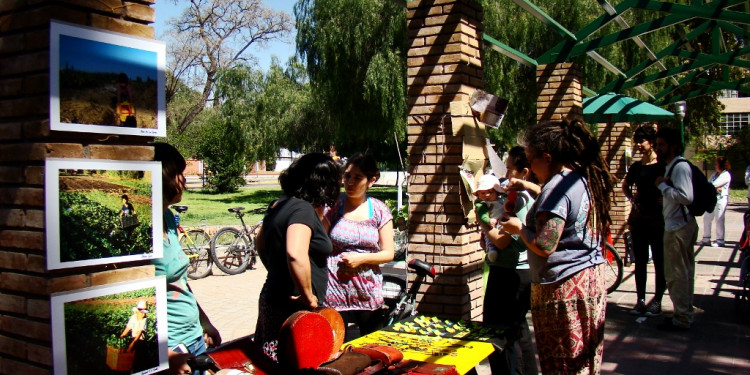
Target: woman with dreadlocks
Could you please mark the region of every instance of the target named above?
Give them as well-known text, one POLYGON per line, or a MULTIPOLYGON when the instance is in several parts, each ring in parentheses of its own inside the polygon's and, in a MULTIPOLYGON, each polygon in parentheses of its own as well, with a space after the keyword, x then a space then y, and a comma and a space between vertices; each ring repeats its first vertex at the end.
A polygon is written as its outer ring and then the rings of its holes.
POLYGON ((600 147, 595 137, 581 121, 564 121, 558 122, 542 122, 528 130, 524 136, 525 150, 532 170, 543 185, 542 190, 527 216, 525 225, 517 218, 509 217, 500 224, 509 234, 518 234, 530 250, 528 256, 531 274, 531 312, 542 373, 599 374, 602 360, 606 298, 601 240, 608 230, 611 220, 609 214, 613 180, 600 153, 600 147))

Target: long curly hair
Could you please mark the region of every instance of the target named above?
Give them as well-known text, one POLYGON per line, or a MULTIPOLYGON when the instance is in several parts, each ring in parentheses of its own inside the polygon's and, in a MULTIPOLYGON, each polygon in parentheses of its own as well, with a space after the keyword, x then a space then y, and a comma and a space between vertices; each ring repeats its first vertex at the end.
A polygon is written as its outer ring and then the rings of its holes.
POLYGON ((330 156, 320 153, 309 153, 296 160, 285 170, 280 174, 279 179, 280 184, 285 196, 298 198, 306 201, 315 207, 319 207, 324 205, 333 206, 339 196, 341 183, 341 169, 333 160, 330 156))
POLYGON ((601 155, 599 143, 591 131, 579 120, 567 120, 542 122, 532 127, 525 133, 524 140, 525 146, 538 156, 544 153, 549 153, 553 161, 573 170, 583 176, 590 194, 590 199, 593 209, 588 212, 587 222, 591 223, 592 214, 595 219, 594 225, 599 233, 606 234, 611 223, 610 211, 614 180, 609 172, 607 164, 601 155))

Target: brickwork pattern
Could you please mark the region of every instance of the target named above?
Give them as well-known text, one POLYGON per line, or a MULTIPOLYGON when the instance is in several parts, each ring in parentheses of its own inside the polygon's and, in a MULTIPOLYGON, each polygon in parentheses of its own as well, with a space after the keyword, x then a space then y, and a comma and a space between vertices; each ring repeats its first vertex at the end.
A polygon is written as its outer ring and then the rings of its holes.
POLYGON ((536 78, 537 76, 537 89, 539 93, 537 101, 537 121, 550 120, 560 120, 567 117, 573 117, 582 118, 582 88, 580 80, 581 74, 579 69, 572 63, 541 65, 537 67, 536 78))
POLYGON ((419 298, 419 312, 466 319, 477 318, 481 313, 482 281, 481 277, 483 253, 479 246, 479 234, 476 227, 467 227, 461 206, 463 192, 458 169, 462 161, 462 137, 453 135, 450 113, 450 102, 467 99, 475 89, 483 87, 480 44, 482 8, 472 0, 407 1, 407 18, 410 46, 407 58, 407 73, 409 110, 408 117, 408 133, 410 217, 409 257, 420 259, 435 265, 438 277, 422 287, 419 298))
POLYGON ((41 0, 37 1, 12 0, 0 2, 0 374, 52 374, 51 326, 49 297, 51 293, 78 289, 85 287, 154 276, 154 267, 144 262, 51 271, 46 270, 44 219, 44 160, 49 157, 132 160, 152 160, 153 149, 145 145, 151 138, 127 136, 115 137, 78 133, 53 132, 49 131, 49 22, 55 20, 148 38, 154 38, 154 30, 149 24, 155 22, 154 0, 41 0))
POLYGON ((629 123, 617 123, 613 124, 598 124, 598 140, 601 146, 601 151, 605 160, 610 166, 609 170, 616 182, 611 206, 610 215, 612 219, 611 232, 614 247, 624 258, 627 252, 624 237, 627 226, 626 221, 630 211, 630 204, 626 199, 622 190, 622 181, 624 180, 628 165, 628 161, 626 155, 626 150, 632 150, 631 129, 629 123))

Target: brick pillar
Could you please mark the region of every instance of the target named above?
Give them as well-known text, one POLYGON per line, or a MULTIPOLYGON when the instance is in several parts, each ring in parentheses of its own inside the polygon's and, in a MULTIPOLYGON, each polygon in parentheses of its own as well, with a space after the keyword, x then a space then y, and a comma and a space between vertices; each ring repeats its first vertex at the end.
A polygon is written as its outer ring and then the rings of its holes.
POLYGON ((605 160, 609 165, 609 170, 616 182, 611 206, 610 215, 612 219, 611 231, 614 247, 623 257, 627 254, 624 239, 624 233, 627 227, 625 222, 630 211, 630 205, 622 192, 622 182, 625 176, 627 163, 626 156, 626 151, 632 149, 630 124, 626 123, 617 123, 613 124, 597 124, 598 133, 597 137, 601 147, 601 151, 605 160))
POLYGON ((49 23, 52 19, 145 37, 153 39, 154 29, 147 25, 154 22, 153 0, 61 0, 57 1, 0 1, 0 374, 22 374, 31 375, 52 373, 50 293, 152 276, 155 270, 147 262, 120 264, 116 270, 110 265, 53 271, 46 271, 44 181, 44 160, 48 157, 67 157, 101 159, 151 160, 153 155, 152 147, 144 146, 151 138, 121 136, 102 141, 103 135, 49 131, 49 23))
POLYGON ((537 103, 537 121, 550 120, 560 120, 567 117, 575 117, 582 118, 582 90, 580 80, 581 72, 573 63, 561 63, 555 64, 541 65, 537 67, 537 88, 539 92, 537 103))
POLYGON ((481 313, 481 277, 483 253, 479 246, 479 234, 476 227, 467 228, 461 204, 465 197, 459 174, 459 167, 463 159, 463 137, 455 134, 450 114, 450 102, 466 101, 475 89, 483 87, 480 48, 482 7, 473 0, 457 0, 435 1, 421 0, 407 2, 409 38, 410 48, 408 52, 408 130, 410 221, 409 253, 411 258, 421 259, 435 265, 438 276, 419 291, 419 312, 451 318, 476 319, 481 313))

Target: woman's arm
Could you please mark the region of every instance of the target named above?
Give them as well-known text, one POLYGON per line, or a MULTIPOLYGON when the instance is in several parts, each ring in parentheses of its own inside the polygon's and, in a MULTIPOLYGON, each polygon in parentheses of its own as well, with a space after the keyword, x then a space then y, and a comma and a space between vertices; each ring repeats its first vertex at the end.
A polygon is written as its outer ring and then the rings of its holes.
POLYGON ((370 264, 377 265, 389 262, 393 260, 395 252, 393 222, 391 219, 379 229, 379 239, 380 251, 375 253, 348 253, 342 254, 342 260, 347 267, 356 268, 363 264, 370 264))
POLYGON ((509 190, 516 191, 526 190, 532 197, 537 197, 541 192, 541 186, 533 182, 520 179, 516 178, 510 178, 507 189, 509 190))
POLYGON ((296 223, 289 226, 287 230, 286 241, 286 249, 288 266, 292 280, 300 294, 300 296, 292 298, 299 298, 304 305, 311 309, 318 307, 318 301, 312 289, 312 281, 310 261, 308 252, 312 236, 312 232, 311 228, 304 224, 296 223))
POLYGON ((220 334, 213 324, 212 324, 207 316, 199 304, 198 303, 199 315, 199 319, 203 332, 204 341, 208 347, 215 347, 220 345, 222 341, 220 334))
POLYGON ((728 187, 731 181, 731 174, 727 171, 721 171, 723 172, 719 173, 715 180, 712 183, 716 189, 718 193, 722 193, 721 192, 723 188, 728 187))
POLYGON ((526 245, 528 249, 540 256, 546 258, 556 251, 565 223, 563 219, 549 212, 541 212, 536 215, 536 230, 534 231, 521 223, 520 219, 513 217, 501 223, 504 229, 512 234, 520 234, 520 237, 526 245))

